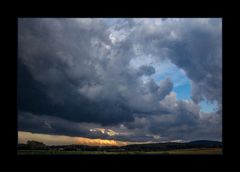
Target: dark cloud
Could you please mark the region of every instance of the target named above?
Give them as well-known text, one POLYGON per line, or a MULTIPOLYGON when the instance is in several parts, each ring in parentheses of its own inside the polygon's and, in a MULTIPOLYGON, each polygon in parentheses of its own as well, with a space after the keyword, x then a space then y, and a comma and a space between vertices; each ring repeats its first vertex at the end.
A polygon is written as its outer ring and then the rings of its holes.
MULTIPOLYGON (((19 110, 29 111, 38 114, 56 115, 63 118, 74 121, 97 122, 104 124, 111 124, 118 123, 122 121, 129 121, 133 120, 132 111, 140 111, 144 108, 143 104, 148 104, 146 109, 151 109, 151 102, 144 101, 143 95, 138 95, 142 88, 149 85, 143 85, 139 79, 140 76, 153 74, 156 70, 151 66, 142 65, 137 71, 127 68, 130 60, 129 56, 133 54, 129 42, 115 45, 112 45, 107 38, 106 31, 104 26, 99 26, 94 29, 89 30, 84 27, 86 21, 82 22, 62 19, 45 19, 21 19, 19 22, 19 86, 20 98, 28 100, 20 100, 19 110), (93 47, 94 51, 88 51, 93 47), (39 96, 32 96, 35 94, 39 94, 39 96), (33 105, 28 105, 29 101, 33 105), (28 87, 31 91, 29 93, 28 87), (115 48, 110 51, 109 49, 115 48), (31 85, 34 85, 33 89, 31 85)), ((153 97, 152 101, 161 100, 172 89, 171 85, 167 85, 163 82, 163 87, 160 86, 156 96, 153 92, 147 92, 153 97)), ((86 27, 95 27, 95 21, 91 25, 86 27)))
MULTIPOLYGON (((104 67, 95 65, 102 64, 107 61, 99 61, 93 58, 89 49, 92 40, 97 39, 103 40, 107 38, 102 31, 103 26, 96 26, 95 22, 91 23, 92 30, 88 30, 88 26, 84 27, 84 23, 78 23, 78 21, 74 21, 62 19, 57 20, 49 19, 20 19, 19 24, 19 75, 18 79, 19 83, 19 109, 32 112, 36 114, 41 114, 56 115, 63 118, 71 120, 92 122, 91 121, 105 123, 117 123, 123 120, 131 120, 131 109, 127 107, 121 102, 120 98, 113 101, 107 98, 111 96, 107 93, 99 96, 102 87, 105 88, 105 84, 109 84, 104 79, 100 80, 101 74, 97 67, 102 68, 104 67), (96 35, 97 27, 102 34, 96 35), (93 101, 102 97, 101 102, 93 101)), ((115 97, 116 95, 111 95, 115 97)))
POLYGON ((170 79, 170 78, 165 79, 167 80, 161 80, 160 82, 160 86, 158 90, 157 89, 157 94, 160 98, 162 100, 165 96, 169 94, 173 87, 173 84, 171 80, 170 79))
POLYGON ((154 67, 145 65, 144 65, 140 67, 138 73, 140 75, 151 75, 155 73, 155 71, 154 67))
POLYGON ((172 139, 193 139, 202 138, 207 135, 211 138, 221 138, 221 85, 222 77, 221 72, 222 68, 221 55, 221 19, 202 20, 198 19, 190 19, 175 21, 168 19, 156 21, 161 23, 154 23, 153 19, 146 20, 142 19, 117 19, 111 22, 106 19, 18 19, 18 90, 19 130, 53 134, 60 134, 93 138, 116 139, 126 141, 158 141, 172 139), (157 72, 156 65, 167 59, 184 71, 191 81, 192 89, 192 100, 177 100, 172 90, 175 85, 168 76, 157 83, 150 77, 157 72), (217 113, 205 114, 200 111, 198 104, 204 97, 211 101, 217 100, 219 108, 217 113), (148 63, 132 67, 131 62, 140 56, 152 58, 152 64, 148 63), (100 128, 109 128, 104 131, 100 128))

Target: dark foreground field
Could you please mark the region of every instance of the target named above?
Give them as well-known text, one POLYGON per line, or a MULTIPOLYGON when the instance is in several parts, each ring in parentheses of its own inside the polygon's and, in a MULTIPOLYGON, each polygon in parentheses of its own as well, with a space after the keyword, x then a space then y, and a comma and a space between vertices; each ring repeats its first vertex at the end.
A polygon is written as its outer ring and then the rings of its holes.
POLYGON ((97 151, 75 151, 55 150, 18 150, 18 154, 21 155, 150 155, 154 154, 154 155, 158 154, 161 155, 170 154, 174 155, 178 154, 183 155, 183 154, 190 155, 221 155, 222 153, 222 148, 195 148, 191 149, 179 149, 175 150, 155 151, 133 151, 117 152, 97 151))

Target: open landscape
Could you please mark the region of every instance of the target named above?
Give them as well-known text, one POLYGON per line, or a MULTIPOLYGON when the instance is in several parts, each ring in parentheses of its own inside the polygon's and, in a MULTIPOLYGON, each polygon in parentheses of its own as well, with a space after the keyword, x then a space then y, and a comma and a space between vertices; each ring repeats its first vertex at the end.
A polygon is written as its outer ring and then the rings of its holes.
POLYGON ((17 78, 17 155, 175 155, 221 155, 223 147, 222 128, 223 121, 222 100, 222 18, 30 18, 24 17, 17 20, 18 41, 17 78))
POLYGON ((142 151, 134 151, 118 152, 114 152, 96 151, 69 151, 49 150, 19 150, 18 153, 20 155, 167 155, 165 154, 174 155, 221 155, 222 153, 222 149, 220 148, 199 148, 197 149, 182 149, 178 150, 158 151, 154 151, 156 152, 150 151, 146 152, 142 151))
POLYGON ((52 146, 48 146, 40 142, 30 141, 26 144, 22 144, 18 145, 18 154, 21 155, 164 155, 169 154, 178 155, 176 154, 183 155, 218 155, 222 154, 222 143, 213 141, 197 141, 185 143, 162 143, 146 144, 142 144, 122 146, 107 146, 101 147, 97 146, 77 145, 52 146))

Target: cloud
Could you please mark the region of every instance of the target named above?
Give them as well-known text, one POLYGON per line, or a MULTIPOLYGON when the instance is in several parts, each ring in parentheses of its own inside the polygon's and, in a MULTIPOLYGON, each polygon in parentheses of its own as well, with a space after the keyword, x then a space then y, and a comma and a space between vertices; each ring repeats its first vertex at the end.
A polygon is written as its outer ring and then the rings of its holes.
POLYGON ((140 24, 135 29, 130 39, 135 39, 136 41, 144 52, 153 56, 158 60, 169 59, 174 64, 185 71, 187 75, 192 82, 192 97, 195 102, 199 102, 205 98, 211 101, 217 100, 221 105, 222 89, 222 19, 216 19, 181 19, 177 20, 169 19, 162 22, 160 26, 153 23, 148 25, 140 24), (139 34, 144 33, 146 34, 139 34))
POLYGON ((222 125, 221 113, 217 112, 211 113, 206 113, 200 112, 199 106, 191 100, 177 100, 175 93, 172 92, 164 98, 161 102, 162 112, 151 114, 153 115, 146 114, 142 114, 140 118, 136 116, 133 122, 129 122, 125 123, 126 127, 135 133, 141 133, 143 139, 145 135, 151 135, 156 137, 154 138, 146 138, 146 140, 163 141, 168 141, 180 139, 185 141, 189 140, 208 139, 217 140, 221 139, 222 125))
POLYGON ((164 83, 159 89, 156 96, 153 92, 147 92, 143 95, 138 94, 142 90, 148 90, 148 85, 142 83, 139 78, 143 75, 152 75, 156 70, 151 66, 144 65, 136 69, 128 68, 132 53, 130 42, 124 42, 120 44, 112 45, 107 36, 106 28, 103 26, 94 27, 96 22, 86 24, 96 29, 88 30, 83 25, 86 23, 81 21, 58 19, 45 20, 43 19, 20 19, 19 24, 19 87, 20 97, 28 100, 20 100, 20 109, 38 114, 58 115, 59 117, 70 120, 90 122, 99 122, 105 124, 118 123, 122 121, 129 121, 133 120, 133 111, 142 111, 143 104, 147 104, 149 111, 154 101, 158 101, 163 98, 173 87, 164 83), (36 97, 31 94, 33 91, 40 95, 36 97), (31 107, 25 102, 32 102, 31 107), (40 34, 45 35, 39 39, 40 34), (35 47, 29 49, 32 44, 35 47), (25 88, 30 88, 31 91, 30 92, 25 88), (89 49, 94 49, 94 51, 89 51, 89 49), (51 28, 58 27, 54 30, 51 28))
POLYGON ((142 65, 139 69, 139 70, 138 74, 141 75, 151 75, 155 73, 155 71, 154 67, 145 65, 142 65))
POLYGON ((169 94, 173 87, 173 83, 171 82, 170 78, 166 78, 168 79, 162 80, 161 79, 160 84, 157 94, 158 92, 158 94, 160 98, 161 99, 162 99, 167 95, 169 94))
POLYGON ((222 30, 221 19, 92 19, 51 19, 27 18, 18 20, 18 104, 19 116, 18 120, 19 130, 45 133, 94 138, 112 139, 126 141, 153 141, 202 138, 207 137, 217 139, 221 138, 221 120, 222 74, 221 38, 222 30), (192 100, 176 100, 176 94, 172 92, 176 79, 163 75, 157 84, 151 77, 157 75, 162 68, 160 64, 166 64, 166 62, 182 71, 191 82, 192 94, 192 100), (218 101, 218 112, 207 114, 201 112, 198 104, 204 97, 209 101, 218 101))

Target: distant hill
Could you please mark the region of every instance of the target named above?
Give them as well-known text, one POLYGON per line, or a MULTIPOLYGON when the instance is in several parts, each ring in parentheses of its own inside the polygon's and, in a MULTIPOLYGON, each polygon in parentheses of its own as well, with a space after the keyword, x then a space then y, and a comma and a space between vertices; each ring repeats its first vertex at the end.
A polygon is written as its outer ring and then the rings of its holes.
POLYGON ((187 143, 196 144, 218 144, 223 142, 216 141, 204 140, 195 140, 197 141, 192 141, 187 143))
POLYGON ((202 140, 196 140, 198 141, 192 141, 187 143, 190 145, 204 146, 213 147, 221 147, 222 146, 222 142, 216 141, 202 140))
POLYGON ((222 142, 205 140, 196 140, 198 141, 193 141, 185 143, 170 142, 162 143, 141 144, 139 144, 123 146, 126 150, 136 150, 153 151, 169 150, 174 149, 181 149, 198 148, 217 148, 222 147, 222 142))

